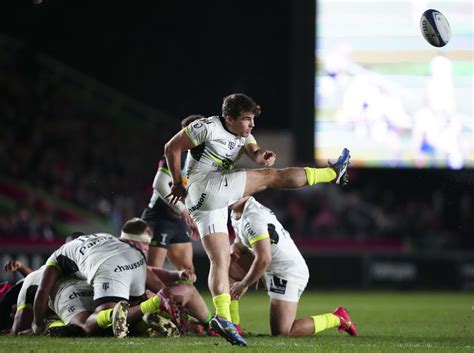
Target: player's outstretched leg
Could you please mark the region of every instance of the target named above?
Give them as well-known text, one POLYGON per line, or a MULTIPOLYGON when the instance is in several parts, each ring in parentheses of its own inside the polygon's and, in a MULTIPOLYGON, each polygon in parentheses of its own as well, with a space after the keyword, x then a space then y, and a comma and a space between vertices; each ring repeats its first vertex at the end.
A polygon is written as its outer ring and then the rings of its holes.
POLYGON ((273 168, 261 169, 247 169, 246 173, 247 178, 243 196, 249 196, 265 190, 269 188, 286 189, 299 189, 307 186, 311 186, 320 183, 333 183, 345 185, 348 181, 347 169, 350 162, 350 153, 348 149, 344 148, 341 154, 335 163, 329 162, 329 166, 324 168, 304 167, 292 167, 280 169, 273 168))
POLYGON ((229 342, 234 345, 247 346, 247 342, 239 335, 235 326, 232 322, 226 320, 216 315, 213 318, 210 323, 210 326, 229 342))
POLYGON ((339 331, 343 331, 347 332, 350 336, 357 336, 358 334, 357 329, 353 322, 352 322, 347 310, 348 309, 342 308, 344 307, 339 307, 333 311, 333 314, 339 318, 340 320, 340 325, 338 328, 339 331))
POLYGON ((114 336, 118 338, 125 338, 128 333, 127 316, 128 312, 129 304, 128 302, 123 300, 118 302, 114 307, 112 314, 112 325, 114 336))

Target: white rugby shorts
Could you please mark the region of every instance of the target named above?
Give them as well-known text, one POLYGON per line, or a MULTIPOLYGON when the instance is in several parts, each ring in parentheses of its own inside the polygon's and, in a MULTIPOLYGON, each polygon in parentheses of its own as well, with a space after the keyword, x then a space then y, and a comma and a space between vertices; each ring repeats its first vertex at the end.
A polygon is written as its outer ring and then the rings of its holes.
POLYGON ((272 299, 282 300, 292 302, 298 303, 300 298, 306 287, 307 283, 303 285, 303 284, 293 280, 289 279, 285 279, 275 275, 266 273, 265 272, 264 276, 267 287, 269 297, 272 299))
POLYGON ((138 297, 144 295, 145 291, 146 277, 146 260, 140 251, 130 247, 129 251, 108 258, 98 269, 93 279, 92 283, 94 291, 94 301, 106 297, 117 297, 127 300, 131 297, 138 297))
POLYGON ((228 213, 228 206, 240 199, 243 195, 247 178, 245 170, 223 173, 211 172, 190 178, 190 183, 187 190, 186 205, 192 217, 198 226, 201 238, 209 234, 219 232, 228 233, 227 227, 228 213))
POLYGON ((49 303, 50 309, 54 311, 56 314, 66 325, 70 323, 74 316, 85 311, 94 311, 93 296, 93 287, 87 283, 87 281, 75 278, 72 278, 67 280, 60 282, 56 293, 51 299, 49 303))

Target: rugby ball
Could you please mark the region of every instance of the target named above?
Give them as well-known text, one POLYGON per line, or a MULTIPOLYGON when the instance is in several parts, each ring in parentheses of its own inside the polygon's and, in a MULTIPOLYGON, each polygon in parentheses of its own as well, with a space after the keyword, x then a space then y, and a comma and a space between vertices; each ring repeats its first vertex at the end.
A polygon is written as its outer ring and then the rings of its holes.
POLYGON ((420 22, 421 31, 426 41, 432 45, 436 47, 442 47, 446 45, 449 41, 451 37, 451 33, 450 26, 446 18, 442 13, 438 11, 433 9, 429 9, 424 12, 421 17, 420 22))

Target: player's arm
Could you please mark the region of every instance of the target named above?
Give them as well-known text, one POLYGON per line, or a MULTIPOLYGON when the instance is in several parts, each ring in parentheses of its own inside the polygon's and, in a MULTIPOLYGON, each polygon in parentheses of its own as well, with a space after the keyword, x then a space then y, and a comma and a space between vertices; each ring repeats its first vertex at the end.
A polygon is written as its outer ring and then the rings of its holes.
POLYGON ((31 304, 25 303, 23 304, 17 305, 17 310, 14 317, 12 327, 11 334, 16 335, 25 330, 31 329, 31 325, 33 320, 33 308, 31 304))
POLYGON ((163 283, 163 282, 160 277, 156 272, 155 270, 158 269, 157 267, 147 266, 147 270, 146 287, 148 289, 155 293, 156 293, 167 286, 163 283))
POLYGON ((232 260, 237 261, 239 260, 242 253, 246 253, 250 251, 244 246, 240 240, 240 239, 236 234, 234 241, 234 242, 231 246, 230 251, 230 255, 232 260))
POLYGON ((183 183, 181 171, 182 170, 181 157, 182 152, 190 149, 194 147, 194 144, 183 129, 179 132, 170 140, 165 145, 165 156, 172 180, 171 192, 167 195, 171 204, 176 204, 179 200, 183 201, 186 195, 186 189, 183 183))
POLYGON ((33 308, 34 317, 32 327, 34 334, 38 335, 43 333, 46 328, 45 318, 48 310, 48 300, 51 293, 55 284, 58 280, 60 276, 60 269, 55 265, 48 265, 45 269, 39 286, 35 298, 33 308))
POLYGON ((259 240, 252 244, 252 248, 254 252, 254 259, 250 268, 248 272, 242 280, 243 281, 236 282, 231 285, 230 292, 232 298, 237 300, 244 295, 247 290, 249 286, 256 282, 264 273, 267 269, 271 262, 271 243, 268 234, 267 236, 259 240))
POLYGON ((7 272, 12 272, 17 271, 23 275, 25 277, 30 273, 32 272, 32 269, 21 261, 19 260, 9 260, 4 266, 4 271, 7 272))
POLYGON ((276 155, 273 151, 261 149, 256 143, 249 143, 245 145, 245 151, 251 160, 258 165, 265 166, 272 166, 276 159, 276 155))

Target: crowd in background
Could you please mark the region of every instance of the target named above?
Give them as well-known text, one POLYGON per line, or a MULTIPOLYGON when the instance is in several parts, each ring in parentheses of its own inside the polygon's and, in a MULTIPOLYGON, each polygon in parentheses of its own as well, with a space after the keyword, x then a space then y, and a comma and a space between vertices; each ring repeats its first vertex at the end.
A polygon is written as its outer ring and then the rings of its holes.
MULTIPOLYGON (((63 236, 61 224, 67 221, 52 200, 62 200, 102 219, 118 229, 125 219, 140 215, 151 194, 151 186, 157 163, 163 152, 163 144, 171 136, 161 136, 159 132, 137 127, 130 129, 124 124, 117 124, 99 111, 88 111, 72 102, 59 84, 45 78, 31 55, 25 55, 14 60, 0 62, 0 116, 3 127, 0 131, 0 180, 17 186, 28 185, 28 190, 20 197, 6 196, 4 187, 0 187, 0 239, 16 238, 52 240, 63 236), (37 197, 37 190, 48 197, 37 197)), ((295 238, 309 238, 331 240, 375 240, 398 241, 412 248, 442 249, 447 248, 474 248, 474 185, 468 181, 448 188, 444 183, 419 181, 418 185, 399 182, 396 169, 371 177, 370 170, 360 171, 354 170, 351 176, 351 185, 346 188, 324 185, 298 191, 268 191, 256 197, 275 211, 282 222, 295 238)))

